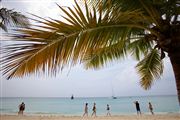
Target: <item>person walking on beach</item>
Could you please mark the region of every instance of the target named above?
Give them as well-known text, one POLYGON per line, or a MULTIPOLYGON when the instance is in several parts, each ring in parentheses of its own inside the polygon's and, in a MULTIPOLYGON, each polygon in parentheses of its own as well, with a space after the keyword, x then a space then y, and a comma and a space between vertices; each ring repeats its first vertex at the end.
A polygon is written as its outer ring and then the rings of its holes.
POLYGON ((111 116, 110 111, 110 107, 108 103, 107 106, 107 110, 106 108, 107 112, 107 116, 111 116))
POLYGON ((154 115, 153 108, 151 102, 149 102, 149 106, 148 106, 150 111, 152 115, 154 115))
POLYGON ((140 106, 138 101, 136 101, 134 102, 136 107, 137 115, 141 115, 141 113, 140 106))
POLYGON ((23 115, 24 109, 25 111, 25 105, 23 101, 19 106, 19 112, 18 113, 19 115, 23 115))
POLYGON ((85 105, 83 117, 86 115, 88 118, 88 103, 85 104, 85 105))
POLYGON ((92 111, 93 111, 92 115, 90 116, 93 116, 93 114, 96 118, 96 103, 94 103, 92 111))

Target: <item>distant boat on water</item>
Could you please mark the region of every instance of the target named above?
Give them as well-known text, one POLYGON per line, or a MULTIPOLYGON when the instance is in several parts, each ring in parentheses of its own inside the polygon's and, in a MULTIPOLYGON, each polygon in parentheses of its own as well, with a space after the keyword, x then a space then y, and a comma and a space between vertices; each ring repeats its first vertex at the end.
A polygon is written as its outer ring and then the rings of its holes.
POLYGON ((112 99, 117 99, 117 98, 114 94, 114 90, 112 82, 111 82, 112 94, 112 99))
POLYGON ((71 97, 71 100, 75 99, 74 98, 73 94, 71 97))
POLYGON ((113 99, 117 99, 117 97, 113 96, 112 97, 113 99))

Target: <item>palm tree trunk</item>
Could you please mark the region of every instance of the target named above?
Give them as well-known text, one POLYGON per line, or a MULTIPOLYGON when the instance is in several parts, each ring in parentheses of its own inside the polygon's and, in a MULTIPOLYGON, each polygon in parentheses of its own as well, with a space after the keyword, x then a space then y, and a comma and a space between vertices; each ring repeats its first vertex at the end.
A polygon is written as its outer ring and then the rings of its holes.
POLYGON ((170 58, 170 59, 173 69, 176 81, 177 92, 178 96, 179 104, 180 106, 180 47, 176 47, 178 48, 175 50, 172 51, 174 52, 169 52, 168 54, 170 58))

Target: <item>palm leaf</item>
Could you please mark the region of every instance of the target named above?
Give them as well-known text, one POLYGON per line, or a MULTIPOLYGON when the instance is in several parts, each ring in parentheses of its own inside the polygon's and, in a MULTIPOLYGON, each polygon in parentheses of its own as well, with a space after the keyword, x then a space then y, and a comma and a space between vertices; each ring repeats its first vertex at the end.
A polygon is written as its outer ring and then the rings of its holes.
POLYGON ((119 31, 119 33, 113 36, 112 35, 113 42, 110 43, 106 46, 108 47, 101 48, 95 49, 97 50, 89 51, 89 55, 88 52, 84 58, 86 58, 83 61, 84 64, 86 69, 92 68, 97 69, 105 66, 107 63, 112 61, 115 60, 122 58, 124 58, 125 57, 127 53, 126 54, 127 50, 127 45, 129 44, 130 40, 127 39, 130 33, 130 29, 127 29, 123 31, 119 31), (114 44, 114 41, 118 41, 116 42, 114 44))
POLYGON ((151 86, 153 82, 153 80, 158 79, 161 75, 163 72, 163 65, 162 60, 161 60, 159 51, 155 49, 154 49, 146 56, 145 57, 145 58, 138 63, 136 67, 139 74, 140 74, 141 78, 140 82, 141 86, 145 89, 149 89, 151 86))
POLYGON ((135 56, 133 57, 137 60, 141 60, 144 56, 146 56, 148 52, 152 50, 153 42, 144 38, 147 38, 143 36, 135 37, 134 35, 134 38, 130 38, 132 42, 129 44, 128 48, 132 56, 135 56))
POLYGON ((5 56, 3 56, 1 61, 3 70, 3 74, 9 79, 15 76, 22 76, 31 73, 36 72, 42 69, 43 71, 48 70, 48 73, 55 73, 57 68, 62 68, 70 63, 74 64, 79 61, 84 60, 85 56, 89 55, 89 51, 94 51, 99 49, 104 48, 117 43, 122 40, 127 39, 127 36, 129 36, 134 32, 127 32, 127 29, 130 30, 132 29, 130 28, 145 29, 157 35, 154 31, 143 25, 148 23, 147 17, 143 16, 142 12, 138 10, 133 11, 119 12, 110 12, 106 11, 98 14, 96 9, 90 10, 86 6, 86 11, 84 14, 81 9, 76 2, 75 11, 69 8, 69 11, 67 11, 61 7, 60 8, 67 16, 63 16, 68 22, 68 23, 53 19, 49 20, 38 17, 41 20, 35 20, 43 24, 40 26, 36 26, 35 28, 21 29, 17 30, 20 34, 15 35, 13 39, 17 41, 22 41, 22 44, 13 44, 10 46, 6 46, 3 48, 3 52, 7 52, 5 56), (87 13, 90 17, 85 17, 87 13), (123 32, 125 35, 120 37, 123 32))
POLYGON ((0 28, 1 28, 5 31, 7 31, 7 26, 10 25, 12 26, 13 25, 21 27, 27 27, 29 26, 29 22, 27 17, 18 12, 11 10, 6 9, 8 8, 1 8, 0 11, 0 17, 1 21, 0 24, 0 28))

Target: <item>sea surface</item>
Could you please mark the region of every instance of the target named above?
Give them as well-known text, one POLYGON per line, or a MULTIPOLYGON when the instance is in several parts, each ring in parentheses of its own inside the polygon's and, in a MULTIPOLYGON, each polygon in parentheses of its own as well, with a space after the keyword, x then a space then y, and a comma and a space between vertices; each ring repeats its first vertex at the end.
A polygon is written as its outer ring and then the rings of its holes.
POLYGON ((151 102, 154 108, 154 110, 155 114, 178 113, 180 113, 180 107, 178 103, 178 97, 173 95, 169 96, 151 96, 131 97, 117 97, 117 99, 112 99, 111 97, 95 98, 76 98, 76 97, 72 100, 69 98, 0 98, 0 114, 17 114, 19 104, 23 102, 26 104, 25 114, 48 114, 67 115, 67 116, 71 115, 76 115, 78 116, 83 114, 84 106, 87 101, 88 105, 88 109, 90 115, 92 112, 93 103, 95 102, 96 103, 97 111, 97 115, 106 115, 106 105, 109 104, 110 106, 111 114, 114 115, 123 115, 136 114, 136 111, 134 101, 139 101, 142 113, 145 114, 150 114, 148 108, 148 102, 151 102))

